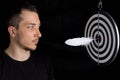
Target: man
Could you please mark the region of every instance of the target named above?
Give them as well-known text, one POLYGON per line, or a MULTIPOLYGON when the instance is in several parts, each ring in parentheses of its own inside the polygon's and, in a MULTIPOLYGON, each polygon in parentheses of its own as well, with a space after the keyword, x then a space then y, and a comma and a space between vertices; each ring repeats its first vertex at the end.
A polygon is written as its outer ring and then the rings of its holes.
POLYGON ((45 55, 41 53, 30 53, 35 50, 36 50, 39 39, 41 36, 41 34, 39 30, 41 24, 40 21, 39 17, 38 12, 35 6, 31 5, 27 3, 24 3, 20 5, 17 7, 17 5, 14 12, 12 9, 12 15, 9 17, 8 22, 8 31, 10 39, 10 43, 7 49, 4 50, 6 51, 0 52, 0 80, 52 80, 54 79, 53 72, 53 68, 50 62, 49 63, 49 58, 45 55))

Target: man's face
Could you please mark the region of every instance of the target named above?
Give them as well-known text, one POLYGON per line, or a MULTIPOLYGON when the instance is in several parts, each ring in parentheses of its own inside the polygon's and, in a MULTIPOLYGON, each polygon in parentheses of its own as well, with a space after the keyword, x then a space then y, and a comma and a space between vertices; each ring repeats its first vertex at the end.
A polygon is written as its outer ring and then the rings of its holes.
POLYGON ((27 50, 35 50, 37 46, 39 39, 41 36, 41 34, 39 30, 40 24, 40 22, 38 14, 34 12, 26 11, 28 10, 23 10, 21 16, 23 20, 19 23, 19 27, 16 31, 15 40, 18 46, 27 50))

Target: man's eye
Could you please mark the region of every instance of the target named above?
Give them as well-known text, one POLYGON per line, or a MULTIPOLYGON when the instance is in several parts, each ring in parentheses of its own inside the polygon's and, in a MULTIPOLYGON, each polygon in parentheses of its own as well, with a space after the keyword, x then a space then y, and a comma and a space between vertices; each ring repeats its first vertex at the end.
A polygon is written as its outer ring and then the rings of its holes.
POLYGON ((29 25, 28 28, 31 29, 35 26, 29 25))

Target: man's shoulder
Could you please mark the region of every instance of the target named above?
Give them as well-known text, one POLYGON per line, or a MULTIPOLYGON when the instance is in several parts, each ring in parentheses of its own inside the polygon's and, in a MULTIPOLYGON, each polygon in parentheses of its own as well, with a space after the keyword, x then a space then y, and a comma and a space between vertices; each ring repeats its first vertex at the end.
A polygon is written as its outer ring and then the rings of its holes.
POLYGON ((2 49, 1 51, 0 49, 0 65, 2 63, 3 53, 2 49))
POLYGON ((1 60, 3 53, 2 49, 1 51, 0 49, 0 60, 1 60))
POLYGON ((3 52, 4 51, 0 50, 0 75, 1 73, 3 61, 3 52))
POLYGON ((0 48, 0 66, 4 60, 4 54, 5 54, 4 50, 1 50, 0 48))

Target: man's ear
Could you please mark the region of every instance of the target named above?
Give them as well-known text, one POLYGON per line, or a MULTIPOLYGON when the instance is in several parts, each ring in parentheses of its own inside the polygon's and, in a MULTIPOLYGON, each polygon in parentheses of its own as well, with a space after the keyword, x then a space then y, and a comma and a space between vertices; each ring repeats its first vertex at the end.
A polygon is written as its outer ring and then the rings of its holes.
POLYGON ((9 26, 8 29, 8 31, 11 37, 15 37, 16 33, 16 28, 13 26, 9 26))

